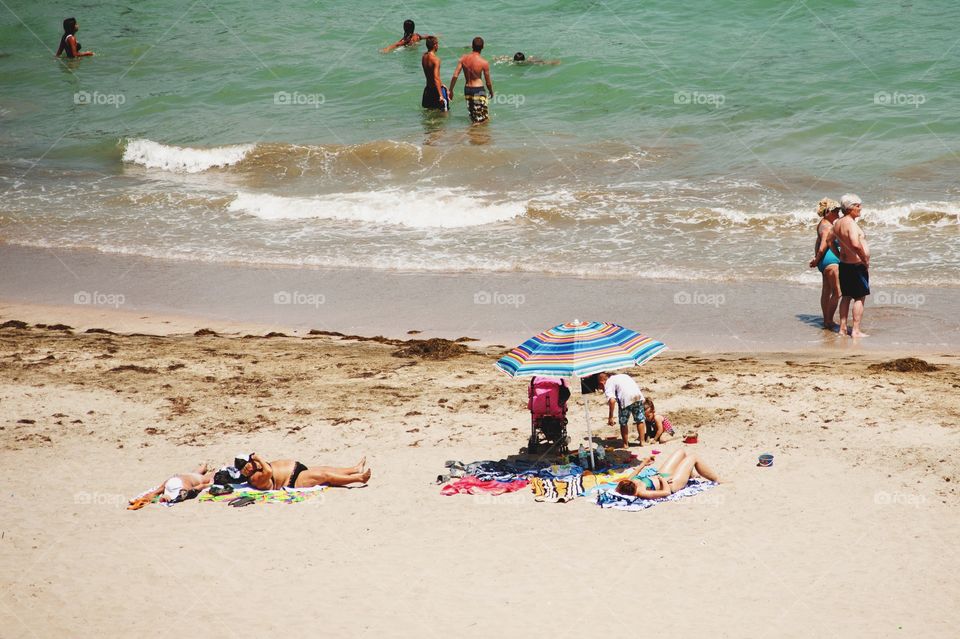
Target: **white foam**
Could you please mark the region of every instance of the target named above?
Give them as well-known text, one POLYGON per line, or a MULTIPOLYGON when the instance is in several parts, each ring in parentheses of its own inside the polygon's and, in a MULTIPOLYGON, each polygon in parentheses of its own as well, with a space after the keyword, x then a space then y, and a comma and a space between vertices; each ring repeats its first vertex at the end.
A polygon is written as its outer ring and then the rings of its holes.
POLYGON ((399 225, 415 228, 452 228, 476 226, 509 220, 524 214, 527 202, 523 201, 493 203, 482 197, 472 196, 450 189, 421 189, 412 191, 390 190, 332 194, 309 197, 292 197, 240 192, 228 206, 228 210, 250 214, 265 220, 304 219, 332 219, 367 223, 399 225))
POLYGON ((255 144, 246 144, 207 148, 195 148, 166 145, 147 139, 132 139, 127 142, 123 155, 123 161, 152 168, 175 172, 198 173, 214 167, 230 166, 243 160, 254 148, 255 144))

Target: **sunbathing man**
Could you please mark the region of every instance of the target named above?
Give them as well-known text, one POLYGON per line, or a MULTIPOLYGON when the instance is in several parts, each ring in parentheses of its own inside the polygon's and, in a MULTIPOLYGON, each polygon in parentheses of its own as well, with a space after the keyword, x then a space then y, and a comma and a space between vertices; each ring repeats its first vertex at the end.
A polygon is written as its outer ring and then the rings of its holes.
POLYGON ((160 503, 176 503, 195 496, 204 489, 212 485, 215 472, 209 469, 205 463, 199 466, 195 472, 174 475, 164 481, 155 488, 142 493, 129 501, 128 509, 135 510, 142 508, 160 495, 160 503))
MULTIPOLYGON (((626 479, 619 481, 616 491, 622 495, 635 496, 646 499, 655 499, 669 496, 685 487, 694 471, 705 479, 712 481, 719 481, 718 475, 700 459, 696 453, 681 448, 675 452, 659 470, 656 474, 644 473, 634 479, 626 479)), ((640 468, 648 467, 652 459, 649 459, 640 468)))
POLYGON ((241 471, 252 488, 260 490, 278 490, 285 487, 294 488, 309 488, 324 484, 332 486, 343 486, 353 483, 367 484, 371 475, 371 469, 365 469, 366 459, 362 458, 358 464, 352 467, 338 467, 320 466, 310 469, 299 461, 289 460, 282 460, 267 462, 255 452, 241 471))

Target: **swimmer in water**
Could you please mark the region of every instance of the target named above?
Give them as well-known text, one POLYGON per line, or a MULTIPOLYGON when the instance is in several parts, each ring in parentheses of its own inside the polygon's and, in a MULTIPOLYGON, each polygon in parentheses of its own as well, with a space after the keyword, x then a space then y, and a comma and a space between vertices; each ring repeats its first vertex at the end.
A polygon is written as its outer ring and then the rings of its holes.
POLYGON ((63 20, 63 34, 58 48, 56 53, 56 57, 60 57, 63 53, 68 58, 86 57, 95 55, 92 51, 81 51, 81 46, 76 38, 76 34, 79 28, 76 18, 71 17, 63 20))
POLYGON ((415 32, 415 24, 413 20, 408 19, 403 22, 404 35, 399 41, 386 47, 381 49, 381 53, 387 53, 401 47, 406 47, 415 45, 429 36, 419 34, 415 32))
POLYGON ((496 63, 511 63, 515 65, 531 66, 532 65, 558 65, 562 62, 559 60, 546 60, 532 56, 528 57, 523 52, 516 52, 513 57, 507 56, 496 56, 493 58, 496 63))

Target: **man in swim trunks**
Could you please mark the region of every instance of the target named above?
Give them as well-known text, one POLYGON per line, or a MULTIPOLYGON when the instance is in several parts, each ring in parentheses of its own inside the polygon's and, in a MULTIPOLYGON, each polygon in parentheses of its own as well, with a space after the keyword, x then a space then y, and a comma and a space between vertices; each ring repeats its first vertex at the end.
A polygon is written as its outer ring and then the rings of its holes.
POLYGON ((631 414, 642 446, 647 440, 646 426, 643 410, 644 397, 639 387, 631 376, 621 373, 611 375, 606 372, 600 372, 597 377, 599 388, 603 389, 609 407, 608 426, 614 426, 614 412, 617 408, 621 438, 624 448, 629 447, 628 436, 628 425, 631 414))
POLYGON ((478 36, 472 40, 472 52, 461 57, 454 72, 448 92, 452 95, 461 70, 464 71, 466 81, 464 91, 471 121, 475 124, 488 121, 487 92, 489 92, 489 99, 493 99, 494 93, 490 72, 489 63, 480 55, 484 45, 484 40, 478 36), (484 80, 486 85, 486 93, 484 89, 484 80))
POLYGON ((865 299, 870 293, 868 272, 870 253, 865 240, 865 235, 856 222, 861 215, 862 201, 856 194, 844 194, 840 203, 844 216, 834 224, 833 230, 840 247, 839 278, 842 298, 840 304, 840 334, 847 335, 847 318, 852 303, 853 325, 850 333, 852 337, 867 337, 860 329, 864 308, 865 299))
POLYGON ((442 85, 440 74, 440 60, 436 53, 438 49, 438 39, 434 36, 428 36, 425 41, 427 51, 423 54, 421 62, 426 82, 422 97, 421 105, 423 108, 444 111, 449 111, 448 96, 444 95, 446 87, 442 85))
POLYGON ((300 462, 292 460, 281 460, 268 462, 254 452, 240 471, 250 485, 259 490, 279 490, 283 488, 308 488, 324 484, 332 486, 343 486, 353 483, 367 484, 371 475, 370 469, 365 469, 365 457, 354 467, 337 467, 319 466, 311 469, 300 462))

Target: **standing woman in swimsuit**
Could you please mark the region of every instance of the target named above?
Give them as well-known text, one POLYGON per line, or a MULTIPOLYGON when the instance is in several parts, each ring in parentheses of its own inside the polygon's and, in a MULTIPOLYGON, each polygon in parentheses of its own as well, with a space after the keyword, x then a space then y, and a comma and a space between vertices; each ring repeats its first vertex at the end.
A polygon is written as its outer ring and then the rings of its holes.
MULTIPOLYGON (((710 481, 718 482, 719 478, 715 471, 705 464, 696 453, 681 448, 675 452, 661 468, 655 474, 643 473, 634 479, 624 479, 619 482, 616 489, 618 493, 648 499, 654 499, 666 497, 684 488, 695 471, 699 476, 710 481)), ((641 467, 647 467, 653 459, 648 459, 641 467)))
POLYGON ((835 326, 833 318, 841 298, 839 278, 839 259, 833 227, 839 216, 841 207, 838 202, 825 198, 818 203, 817 214, 821 218, 817 226, 817 238, 815 246, 815 255, 808 265, 812 268, 816 266, 822 275, 821 306, 823 317, 823 327, 828 330, 832 330, 835 326))
POLYGON ((76 40, 76 34, 79 28, 76 18, 72 17, 63 20, 63 34, 58 48, 56 54, 56 58, 65 53, 67 58, 85 57, 94 55, 93 51, 80 51, 81 47, 80 43, 76 40))

